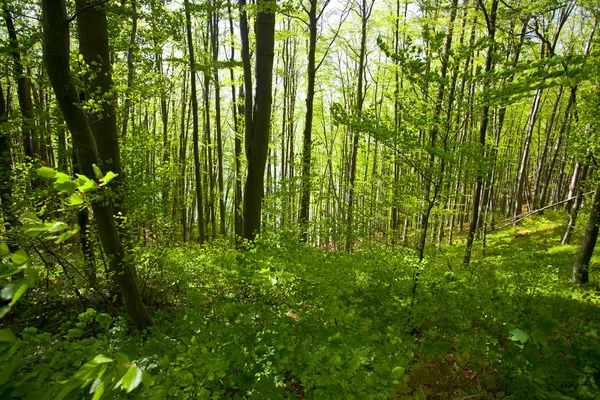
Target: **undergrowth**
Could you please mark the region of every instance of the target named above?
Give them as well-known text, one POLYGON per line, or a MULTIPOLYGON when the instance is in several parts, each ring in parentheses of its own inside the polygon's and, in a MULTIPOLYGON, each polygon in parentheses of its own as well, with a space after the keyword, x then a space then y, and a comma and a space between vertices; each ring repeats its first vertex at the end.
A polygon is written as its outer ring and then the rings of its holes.
MULTIPOLYGON (((365 243, 353 254, 320 250, 308 246, 265 239, 249 251, 241 252, 222 242, 199 247, 143 248, 145 264, 140 267, 140 277, 157 325, 142 335, 133 334, 125 318, 112 316, 101 302, 86 304, 87 311, 64 313, 81 299, 71 297, 60 300, 68 306, 48 308, 43 299, 49 289, 42 286, 31 292, 4 323, 19 333, 21 358, 8 379, 0 380, 2 398, 87 398, 97 394, 98 385, 104 384, 106 398, 197 399, 468 399, 600 399, 600 293, 597 285, 572 286, 570 278, 576 246, 559 246, 562 216, 550 214, 486 237, 485 259, 481 248, 470 266, 462 265, 463 243, 431 250, 421 264, 410 249, 365 243), (420 272, 415 299, 411 293, 415 271, 420 272)), ((50 276, 50 285, 60 286, 61 275, 50 276)))

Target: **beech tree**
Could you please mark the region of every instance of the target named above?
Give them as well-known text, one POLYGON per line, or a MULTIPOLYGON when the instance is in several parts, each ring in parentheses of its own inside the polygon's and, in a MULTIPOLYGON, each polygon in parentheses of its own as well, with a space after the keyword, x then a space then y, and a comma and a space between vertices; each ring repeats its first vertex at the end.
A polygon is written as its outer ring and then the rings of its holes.
MULTIPOLYGON (((43 0, 42 5, 44 20, 44 59, 50 80, 63 115, 71 133, 75 152, 81 173, 91 179, 95 177, 93 166, 103 160, 109 160, 108 155, 117 156, 110 151, 118 151, 118 143, 110 142, 110 136, 96 138, 80 104, 75 85, 71 77, 69 54, 70 46, 69 23, 87 12, 93 12, 93 24, 89 27, 97 33, 96 40, 81 43, 83 50, 89 50, 93 58, 108 66, 108 44, 106 33, 106 20, 102 4, 79 2, 77 12, 69 19, 63 0, 43 0), (104 148, 104 158, 99 157, 99 148, 104 148), (97 147, 97 141, 101 145, 97 147)), ((124 249, 114 215, 114 208, 112 198, 108 197, 91 201, 99 236, 109 260, 109 265, 120 290, 126 310, 133 323, 140 329, 154 324, 144 305, 136 278, 133 265, 125 259, 124 249)), ((116 131, 115 120, 108 115, 108 120, 112 122, 110 129, 116 131)), ((110 75, 98 79, 106 79, 106 83, 110 88, 110 75)))
MULTIPOLYGON (((275 3, 270 0, 258 0, 255 30, 256 39, 255 90, 251 126, 249 124, 248 104, 246 104, 246 121, 245 144, 247 163, 247 173, 244 191, 243 213, 244 239, 253 240, 260 233, 262 200, 264 195, 264 175, 270 134, 272 93, 272 85, 275 25, 275 3)), ((248 68, 249 62, 248 47, 242 49, 244 61, 244 77, 246 102, 248 102, 249 95, 248 90, 251 86, 248 68)))

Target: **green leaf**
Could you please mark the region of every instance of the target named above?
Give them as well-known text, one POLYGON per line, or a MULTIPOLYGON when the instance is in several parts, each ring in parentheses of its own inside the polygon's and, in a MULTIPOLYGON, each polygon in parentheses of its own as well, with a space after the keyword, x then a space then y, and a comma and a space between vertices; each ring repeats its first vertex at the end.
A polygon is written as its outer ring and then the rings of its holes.
POLYGON ((42 223, 42 220, 39 219, 35 213, 29 212, 27 212, 22 215, 23 220, 27 223, 32 224, 38 224, 42 223))
POLYGON ((0 319, 4 317, 8 312, 12 308, 8 305, 0 308, 0 319))
POLYGON ((80 205, 83 204, 84 201, 82 197, 77 193, 72 193, 69 198, 69 204, 71 207, 75 207, 80 205))
POLYGON ((93 164, 93 167, 94 173, 97 179, 101 179, 103 178, 103 174, 100 168, 95 164, 93 164))
POLYGON ((105 356, 101 354, 99 354, 90 362, 94 364, 99 364, 112 363, 114 360, 105 356))
POLYGON ((127 393, 129 393, 138 387, 142 382, 142 378, 143 374, 142 370, 138 368, 134 363, 129 368, 123 377, 121 381, 122 385, 125 389, 127 393))
POLYGON ((91 179, 90 179, 83 175, 77 175, 78 177, 77 183, 80 191, 84 193, 90 192, 96 188, 96 182, 91 179))
POLYGON ((74 192, 77 187, 76 185, 73 181, 69 180, 68 181, 58 182, 60 183, 56 182, 54 184, 54 188, 59 192, 75 193, 74 192))
POLYGON ((18 250, 17 252, 11 254, 11 261, 18 266, 21 266, 26 264, 29 260, 29 259, 26 253, 22 250, 18 250))
POLYGON ((117 176, 116 174, 111 171, 110 171, 106 173, 106 175, 101 179, 100 180, 101 186, 104 185, 106 185, 117 176))
POLYGON ((7 243, 5 242, 0 242, 0 257, 10 254, 10 251, 7 243))
POLYGON ((30 285, 32 281, 28 278, 24 278, 11 282, 4 287, 0 293, 0 297, 5 300, 11 300, 10 306, 14 305, 17 300, 22 296, 30 285))
POLYGON ((73 230, 67 231, 62 233, 54 243, 57 244, 63 243, 72 237, 79 232, 79 227, 77 227, 73 230))
POLYGON ((67 333, 66 337, 71 338, 77 338, 83 335, 83 330, 82 330, 78 328, 73 328, 68 330, 68 335, 67 333))
POLYGON ((47 232, 53 233, 61 231, 69 227, 68 226, 66 223, 59 221, 52 223, 45 224, 48 226, 49 225, 47 232))
POLYGON ((93 395, 92 400, 100 400, 102 397, 104 393, 105 389, 105 385, 104 381, 97 379, 94 383, 92 387, 91 393, 94 393, 94 397, 93 395), (95 383, 98 382, 97 384, 95 383))
POLYGON ((17 340, 16 336, 15 336, 11 330, 11 329, 6 328, 4 329, 0 329, 0 342, 8 343, 12 343, 17 340))
POLYGON ((513 341, 517 341, 523 344, 524 344, 528 341, 529 337, 529 335, 523 331, 519 329, 514 329, 509 332, 511 335, 510 339, 513 341))
POLYGON ((47 167, 42 167, 37 169, 37 175, 43 178, 50 179, 54 178, 55 177, 57 173, 54 169, 47 167))

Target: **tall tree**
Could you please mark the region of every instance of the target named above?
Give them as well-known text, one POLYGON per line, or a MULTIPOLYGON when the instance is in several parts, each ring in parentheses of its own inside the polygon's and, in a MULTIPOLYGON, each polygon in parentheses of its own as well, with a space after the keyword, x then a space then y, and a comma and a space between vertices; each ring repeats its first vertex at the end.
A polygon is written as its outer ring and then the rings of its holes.
POLYGON ((196 77, 196 66, 194 52, 194 44, 192 30, 190 8, 189 0, 184 0, 188 49, 191 79, 191 97, 193 125, 193 144, 194 162, 196 193, 196 202, 199 234, 198 239, 199 243, 204 243, 205 239, 204 210, 203 205, 203 198, 201 172, 199 141, 199 122, 196 77))
MULTIPOLYGON (((484 14, 486 22, 489 42, 487 52, 484 72, 485 76, 482 86, 482 96, 484 103, 482 109, 479 131, 479 146, 483 161, 485 158, 485 152, 486 138, 489 121, 490 104, 486 99, 489 85, 488 78, 490 72, 493 68, 493 56, 495 47, 496 19, 499 0, 492 0, 491 8, 488 14, 483 0, 479 0, 478 3, 484 14)), ((483 167, 480 167, 477 176, 473 194, 471 219, 467 236, 465 249, 464 264, 470 264, 472 245, 478 225, 480 206, 480 200, 483 189, 483 182, 484 174, 483 167)))
POLYGON ((316 73, 323 60, 317 66, 316 61, 316 48, 318 36, 317 25, 330 1, 331 0, 325 0, 318 11, 318 0, 309 0, 309 4, 308 8, 302 5, 302 7, 308 17, 309 41, 309 45, 307 65, 307 83, 306 110, 303 140, 302 167, 302 177, 301 204, 299 220, 301 232, 301 241, 307 241, 308 237, 308 224, 310 217, 311 166, 312 148, 313 113, 315 90, 315 83, 316 73))
MULTIPOLYGON (((361 20, 361 33, 357 77, 357 82, 355 112, 358 118, 361 118, 365 96, 364 87, 364 82, 366 55, 367 25, 373 9, 374 4, 374 0, 359 0, 357 12, 361 20)), ((354 239, 354 223, 355 192, 356 190, 355 185, 357 166, 357 157, 359 149, 359 136, 360 132, 356 128, 352 132, 352 140, 348 192, 347 219, 345 246, 346 251, 352 251, 354 239)))
MULTIPOLYGON (((44 59, 49 78, 55 93, 57 101, 72 135, 73 143, 81 173, 92 179, 96 176, 92 165, 99 162, 98 150, 93 132, 80 104, 75 85, 71 77, 70 62, 70 49, 69 22, 94 8, 98 7, 94 12, 98 19, 104 19, 104 23, 95 19, 93 27, 97 29, 106 29, 106 22, 103 5, 97 3, 82 5, 73 17, 68 19, 64 0, 42 0, 44 20, 43 26, 44 36, 44 59)), ((135 326, 141 329, 154 323, 144 304, 131 262, 126 260, 123 246, 114 216, 114 210, 111 196, 102 199, 96 198, 91 201, 99 237, 109 261, 109 266, 118 285, 128 314, 135 326)), ((107 37, 106 32, 97 32, 98 38, 107 37)), ((98 54, 108 54, 108 49, 100 48, 98 54)), ((101 47, 108 46, 108 41, 97 45, 101 47)), ((98 141, 108 141, 108 138, 100 137, 98 141)))
POLYGON ((31 89, 31 81, 29 75, 25 72, 14 22, 8 4, 8 0, 3 0, 2 7, 2 11, 9 37, 10 50, 13 60, 13 75, 17 82, 17 90, 19 105, 22 116, 22 124, 23 146, 25 155, 33 159, 38 152, 38 144, 35 129, 34 113, 31 89))
MULTIPOLYGON (((12 186, 11 182, 12 166, 10 140, 9 132, 7 123, 8 119, 8 116, 5 97, 1 82, 0 83, 0 208, 0 215, 5 215, 3 210, 5 209, 9 210, 12 199, 12 186)), ((9 223, 9 218, 3 218, 5 224, 9 223)), ((0 230, 3 230, 1 226, 0 230)))
POLYGON ((575 262, 573 270, 573 283, 579 283, 581 284, 589 282, 589 266, 597 240, 599 230, 600 218, 600 184, 595 192, 591 209, 584 237, 575 262))
MULTIPOLYGON (((255 78, 256 86, 251 131, 246 127, 245 145, 248 170, 244 192, 243 210, 244 238, 254 240, 256 235, 260 234, 262 202, 264 194, 264 175, 267 157, 270 133, 272 94, 272 84, 274 49, 275 17, 275 2, 271 0, 257 0, 257 11, 255 27, 256 43, 256 51, 255 78)), ((244 75, 246 90, 248 89, 248 76, 245 71, 244 75)))

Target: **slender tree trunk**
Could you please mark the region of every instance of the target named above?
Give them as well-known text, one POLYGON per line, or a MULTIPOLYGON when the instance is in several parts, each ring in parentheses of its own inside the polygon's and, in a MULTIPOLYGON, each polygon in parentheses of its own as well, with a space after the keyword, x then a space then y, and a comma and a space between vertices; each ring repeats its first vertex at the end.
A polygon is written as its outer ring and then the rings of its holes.
POLYGON ((514 200, 515 206, 513 213, 515 224, 522 210, 523 199, 525 195, 525 186, 527 179, 527 169, 533 133, 536 123, 542 97, 543 89, 540 88, 536 90, 530 109, 527 123, 525 139, 521 155, 521 159, 517 176, 517 181, 514 200))
POLYGON ((309 44, 307 71, 307 82, 306 113, 303 139, 301 203, 299 223, 301 232, 301 241, 306 242, 308 239, 308 225, 310 218, 311 164, 312 148, 312 135, 313 109, 315 90, 315 83, 316 69, 315 60, 317 36, 317 24, 318 20, 317 13, 317 0, 311 0, 308 12, 309 44))
POLYGON ((131 31, 128 49, 127 52, 127 87, 125 97, 124 112, 121 131, 121 136, 126 136, 128 127, 129 118, 129 114, 131 106, 131 92, 133 87, 134 73, 134 67, 133 60, 134 56, 137 31, 137 17, 136 0, 131 0, 132 14, 131 31))
POLYGON ((22 123, 23 145, 25 155, 32 159, 38 154, 35 150, 36 146, 36 140, 34 114, 31 90, 31 84, 29 76, 25 74, 20 52, 18 40, 12 16, 8 8, 8 4, 7 0, 3 0, 3 5, 2 10, 9 38, 10 50, 13 61, 13 75, 17 82, 17 90, 19 105, 22 116, 22 123))
MULTIPOLYGON (((243 236, 243 229, 241 209, 242 199, 242 173, 241 169, 242 145, 238 114, 243 114, 243 108, 238 104, 238 100, 236 96, 235 77, 233 68, 230 68, 231 89, 232 97, 232 107, 234 130, 234 143, 235 165, 235 179, 234 202, 234 232, 236 241, 243 236)), ((229 23, 231 42, 231 55, 230 60, 232 63, 235 59, 235 46, 233 22, 230 5, 228 5, 229 23)), ((240 90, 240 97, 243 98, 243 90, 240 90)))
MULTIPOLYGON (((363 88, 364 84, 366 49, 367 25, 370 18, 374 3, 374 0, 362 0, 359 12, 361 19, 361 38, 359 54, 359 61, 357 77, 356 108, 357 117, 360 118, 364 101, 365 93, 363 88)), ((355 184, 357 165, 357 156, 359 149, 359 137, 360 131, 352 129, 352 139, 351 156, 349 176, 348 193, 347 220, 345 248, 348 252, 352 251, 355 236, 354 231, 354 210, 355 184)))
MULTIPOLYGON (((221 101, 219 77, 218 69, 215 64, 214 71, 215 101, 215 115, 217 150, 217 170, 218 174, 217 179, 219 206, 219 231, 222 236, 226 236, 225 216, 226 214, 224 198, 223 169, 223 141, 222 134, 221 111, 221 101)), ((213 12, 210 26, 213 63, 217 64, 218 60, 219 47, 218 38, 218 28, 219 18, 217 12, 213 12)), ((213 6, 217 7, 216 0, 213 0, 213 6)))
POLYGON ((563 117, 552 155, 542 187, 540 196, 539 207, 544 207, 546 204, 550 182, 560 148, 561 148, 562 141, 568 126, 571 113, 571 108, 575 103, 576 99, 577 85, 571 88, 569 99, 565 108, 563 117))
POLYGON ((197 209, 198 227, 199 233, 198 240, 200 244, 204 243, 205 239, 204 216, 202 186, 200 158, 199 139, 199 129, 198 106, 196 80, 196 67, 195 63, 193 39, 191 21, 189 0, 184 0, 185 11, 189 59, 191 75, 191 94, 193 125, 193 147, 195 172, 196 194, 197 201, 196 202, 197 209))
MULTIPOLYGON (((8 118, 6 103, 2 86, 0 81, 0 208, 0 217, 5 215, 5 210, 11 210, 12 200, 12 185, 11 181, 12 171, 12 161, 9 132, 7 124, 8 118)), ((11 223, 9 218, 3 217, 2 219, 6 227, 9 228, 11 223)), ((0 226, 0 232, 4 231, 4 227, 0 226)))
MULTIPOLYGON (((478 225, 480 206, 480 197, 483 190, 483 181, 485 173, 481 166, 477 176, 473 195, 471 219, 468 232, 465 249, 464 264, 469 264, 471 259, 472 247, 473 242, 478 225)), ((486 76, 493 68, 493 55, 495 47, 496 17, 499 0, 493 0, 489 15, 485 13, 490 44, 487 50, 485 69, 486 76)), ((482 113, 479 130, 479 144, 480 150, 483 160, 485 160, 485 149, 487 130, 489 122, 489 115, 490 107, 489 103, 485 102, 482 108, 482 113)), ((485 98, 489 83, 485 78, 482 85, 483 98, 485 98)), ((483 2, 479 2, 483 8, 483 2)))

